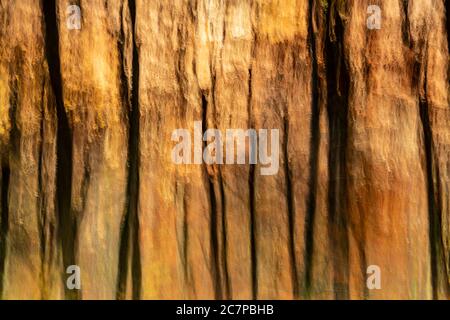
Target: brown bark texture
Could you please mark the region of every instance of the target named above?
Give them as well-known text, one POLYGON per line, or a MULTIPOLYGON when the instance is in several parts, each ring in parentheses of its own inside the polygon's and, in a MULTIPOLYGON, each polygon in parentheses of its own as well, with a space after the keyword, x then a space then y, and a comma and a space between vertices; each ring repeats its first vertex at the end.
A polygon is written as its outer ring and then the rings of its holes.
POLYGON ((450 0, 11 0, 0 1, 0 299, 450 299, 450 159, 449 20, 450 0), (261 175, 262 164, 175 164, 172 159, 174 129, 185 128, 192 132, 197 121, 206 129, 279 129, 279 170, 274 175, 261 175), (81 289, 73 290, 66 285, 68 265, 80 267, 81 289), (376 265, 381 272, 381 289, 367 287, 368 267, 376 265), (81 29, 68 28, 70 5, 81 8, 81 29), (381 28, 368 28, 369 5, 380 7, 381 28))

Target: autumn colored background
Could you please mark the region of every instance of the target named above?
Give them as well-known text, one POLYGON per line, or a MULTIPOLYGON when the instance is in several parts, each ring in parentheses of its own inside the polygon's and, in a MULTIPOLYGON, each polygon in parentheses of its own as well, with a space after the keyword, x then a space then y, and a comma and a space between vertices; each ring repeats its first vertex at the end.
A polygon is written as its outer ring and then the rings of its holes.
POLYGON ((449 299, 450 295, 450 207, 449 0, 75 0, 0 0, 0 299, 449 299), (203 121, 203 128, 276 128, 280 130, 280 171, 274 176, 260 176, 259 165, 175 165, 171 160, 171 132, 178 127, 192 129, 194 121, 203 121), (81 291, 66 288, 66 267, 77 264, 81 271, 81 291), (380 266, 382 289, 370 291, 366 286, 368 265, 380 266), (68 5, 81 7, 81 30, 70 30, 66 25, 68 5), (368 5, 381 7, 381 29, 367 29, 368 5))

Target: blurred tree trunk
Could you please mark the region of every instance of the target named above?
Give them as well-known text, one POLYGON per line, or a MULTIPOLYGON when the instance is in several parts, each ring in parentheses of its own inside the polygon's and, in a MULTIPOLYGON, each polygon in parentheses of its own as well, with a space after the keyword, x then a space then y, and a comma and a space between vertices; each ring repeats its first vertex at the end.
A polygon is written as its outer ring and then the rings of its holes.
POLYGON ((393 0, 113 0, 109 1, 29 0, 0 0, 0 298, 7 299, 215 299, 411 299, 450 298, 450 210, 449 1, 393 0), (194 121, 202 121, 203 130, 235 128, 280 129, 280 167, 277 175, 261 176, 261 165, 176 165, 171 161, 172 131, 180 127, 193 131, 194 121), (66 268, 77 264, 81 270, 81 290, 68 290, 66 268), (373 264, 381 268, 381 289, 368 290, 366 269, 373 264), (367 28, 372 1, 381 8, 381 29, 367 28), (81 30, 69 28, 70 4, 81 7, 81 30))

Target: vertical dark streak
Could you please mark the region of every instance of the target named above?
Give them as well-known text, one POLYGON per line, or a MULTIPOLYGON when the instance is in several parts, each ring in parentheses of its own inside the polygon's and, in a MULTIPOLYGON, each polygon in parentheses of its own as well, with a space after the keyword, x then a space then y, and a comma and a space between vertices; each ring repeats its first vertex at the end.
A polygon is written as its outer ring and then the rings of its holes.
POLYGON ((219 180, 220 196, 222 200, 222 222, 221 220, 222 228, 222 242, 223 246, 222 255, 223 266, 224 286, 225 284, 224 293, 224 299, 230 299, 230 282, 228 268, 228 262, 227 255, 228 257, 227 235, 228 229, 227 231, 226 214, 226 201, 223 181, 222 172, 219 167, 219 174, 218 178, 219 180))
MULTIPOLYGON (((424 73, 422 86, 423 94, 419 99, 420 117, 423 131, 426 162, 429 215, 429 236, 431 256, 431 275, 433 294, 433 299, 438 299, 439 295, 439 291, 441 274, 441 269, 445 268, 445 260, 443 252, 441 212, 442 214, 441 202, 439 168, 434 159, 434 152, 432 130, 429 114, 429 107, 427 99, 427 47, 424 53, 424 63, 418 62, 420 65, 415 68, 415 72, 419 71, 424 73)), ((448 291, 446 282, 445 286, 448 291)))
POLYGON ((411 41, 410 26, 410 22, 408 13, 409 9, 409 0, 400 0, 400 7, 402 10, 403 17, 402 22, 402 37, 403 43, 409 47, 412 45, 411 41))
MULTIPOLYGON (((64 106, 62 81, 59 51, 59 36, 56 0, 42 0, 44 10, 46 45, 46 55, 49 69, 51 84, 56 100, 56 110, 58 126, 57 133, 57 154, 56 179, 57 183, 56 188, 57 206, 59 222, 59 238, 62 245, 64 268, 75 264, 75 258, 77 227, 76 220, 71 211, 72 177, 72 156, 73 152, 72 141, 72 132, 64 106)), ((66 287, 66 298, 73 299, 81 298, 81 293, 77 290, 68 290, 66 287)))
MULTIPOLYGON (((118 269, 116 293, 116 299, 121 300, 125 299, 129 265, 129 255, 131 250, 130 235, 131 229, 129 211, 128 196, 126 199, 126 204, 123 217, 121 224, 120 237, 119 256, 118 269)), ((124 4, 122 1, 121 6, 121 21, 122 23, 121 27, 120 38, 117 45, 118 45, 119 60, 121 61, 121 84, 120 91, 123 102, 128 111, 127 115, 128 117, 131 109, 132 109, 131 100, 131 93, 129 90, 129 81, 126 74, 126 70, 125 61, 126 57, 125 46, 125 33, 123 24, 124 22, 124 4)), ((128 144, 127 165, 129 160, 130 149, 128 144)))
MULTIPOLYGON (((119 273, 117 298, 123 298, 128 271, 129 258, 131 258, 132 298, 138 300, 141 296, 141 281, 142 277, 139 240, 139 218, 138 214, 139 196, 139 183, 140 127, 139 90, 140 71, 138 45, 136 39, 136 4, 134 0, 129 0, 128 4, 131 17, 131 27, 133 35, 133 48, 131 96, 126 97, 129 104, 128 115, 129 127, 127 160, 129 167, 127 184, 126 203, 126 210, 123 223, 119 259, 119 273)), ((125 70, 122 70, 122 85, 128 84, 125 74, 125 70)), ((121 46, 122 57, 124 60, 124 48, 121 46)), ((124 88, 128 93, 128 86, 124 88)))
POLYGON ((419 103, 420 115, 424 137, 424 144, 426 160, 427 182, 428 193, 429 227, 430 248, 431 254, 431 273, 433 294, 433 298, 437 299, 438 277, 437 242, 438 227, 437 223, 439 214, 436 207, 435 196, 433 173, 432 141, 431 130, 431 126, 429 120, 427 100, 421 98, 419 103))
MULTIPOLYGON (((220 281, 221 297, 223 299, 230 299, 230 284, 228 271, 227 246, 226 212, 226 202, 222 175, 222 170, 220 166, 217 167, 218 175, 218 191, 221 202, 221 219, 220 223, 221 229, 220 231, 222 236, 220 243, 218 238, 219 234, 216 235, 217 239, 217 244, 221 243, 221 250, 217 252, 217 270, 221 273, 217 276, 220 281), (222 253, 219 259, 219 253, 222 253)), ((216 100, 214 96, 216 92, 216 78, 215 71, 211 69, 211 74, 213 74, 212 103, 214 110, 214 115, 217 115, 216 104, 216 100)), ((223 37, 222 42, 226 43, 226 24, 223 20, 222 25, 223 28, 222 33, 223 37)), ((224 9, 226 17, 227 15, 227 3, 224 3, 225 8, 224 9)), ((221 50, 220 55, 224 52, 221 50)), ((208 124, 204 121, 205 126, 208 124)), ((210 60, 210 64, 212 67, 212 63, 210 60)), ((216 217, 217 224, 219 222, 216 217)), ((204 116, 206 116, 205 112, 204 116)))
POLYGON ((252 286, 252 299, 255 300, 258 298, 258 274, 257 251, 257 237, 256 218, 255 199, 256 195, 255 186, 255 165, 251 163, 249 173, 249 195, 250 219, 250 223, 251 257, 251 264, 252 286))
MULTIPOLYGON (((292 282, 293 297, 297 299, 299 292, 298 277, 295 248, 295 224, 296 222, 295 217, 294 194, 292 179, 292 173, 289 164, 289 122, 288 117, 289 111, 286 106, 285 115, 283 118, 283 129, 284 135, 283 140, 283 160, 285 176, 286 200, 288 219, 288 228, 289 232, 288 237, 288 246, 290 262, 290 270, 292 282)), ((293 56, 293 64, 295 70, 295 56, 293 56)), ((284 55, 286 48, 282 47, 281 49, 284 55)))
MULTIPOLYGON (((210 231, 211 245, 210 249, 211 255, 211 265, 214 282, 215 290, 215 299, 222 299, 222 283, 219 271, 220 270, 219 251, 219 245, 217 225, 217 206, 216 193, 213 179, 209 177, 207 167, 204 163, 204 169, 209 183, 208 184, 210 207, 210 231)), ((205 93, 202 93, 202 121, 204 128, 203 130, 206 131, 208 126, 207 125, 208 101, 205 93)), ((206 148, 206 143, 204 140, 204 148, 206 148)))
POLYGON ((289 133, 289 121, 285 116, 283 120, 284 130, 284 151, 283 149, 285 175, 286 193, 286 199, 288 212, 289 242, 289 252, 291 269, 291 273, 293 289, 293 294, 294 298, 297 298, 299 294, 298 276, 297 269, 295 249, 295 222, 294 193, 292 179, 292 174, 289 165, 288 153, 289 133))
MULTIPOLYGON (((2 159, 2 155, 0 153, 0 167, 1 171, 0 180, 0 299, 2 298, 4 286, 4 273, 5 269, 7 245, 6 246, 9 230, 9 194, 11 171, 9 164, 10 159, 5 159, 6 157, 2 159)), ((12 90, 10 97, 10 105, 9 116, 12 126, 9 140, 10 150, 15 161, 19 162, 21 157, 20 150, 20 131, 17 125, 16 116, 18 101, 17 78, 11 81, 10 86, 12 90)))
MULTIPOLYGON (((250 242, 251 264, 252 288, 252 299, 256 300, 258 296, 257 253, 256 227, 255 192, 255 165, 250 163, 248 184, 249 192, 250 225, 250 242)), ((248 128, 253 128, 252 113, 252 69, 250 68, 248 72, 248 99, 247 103, 249 124, 248 128)), ((253 44, 252 53, 252 59, 253 57, 254 46, 253 44)))
POLYGON ((329 33, 328 31, 325 44, 327 67, 327 89, 328 97, 327 106, 329 118, 329 193, 328 197, 329 207, 330 242, 334 247, 334 290, 337 299, 348 299, 348 257, 347 219, 346 212, 346 203, 345 199, 347 186, 346 177, 346 160, 348 117, 348 86, 350 82, 348 71, 346 69, 342 46, 343 40, 343 26, 336 8, 330 8, 328 18, 329 33))
POLYGON ((309 188, 307 198, 307 208, 305 220, 305 255, 304 259, 305 269, 305 285, 308 291, 311 287, 313 262, 314 244, 314 227, 316 207, 316 194, 318 179, 318 161, 320 136, 319 119, 319 107, 318 103, 319 99, 318 85, 318 66, 316 56, 316 42, 313 25, 314 21, 314 9, 313 0, 309 1, 309 22, 308 39, 312 68, 311 86, 312 90, 311 99, 311 131, 310 144, 309 173, 309 188))

